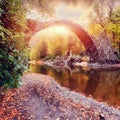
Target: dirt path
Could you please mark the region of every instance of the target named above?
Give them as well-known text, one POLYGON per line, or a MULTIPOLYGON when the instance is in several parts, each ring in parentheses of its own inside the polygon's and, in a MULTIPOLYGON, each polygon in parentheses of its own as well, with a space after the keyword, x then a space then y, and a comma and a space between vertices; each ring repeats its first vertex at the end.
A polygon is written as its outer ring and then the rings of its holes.
POLYGON ((37 74, 27 74, 22 77, 22 82, 23 80, 24 85, 17 89, 15 89, 7 91, 5 95, 1 96, 0 111, 0 120, 120 120, 120 111, 111 107, 108 106, 102 103, 99 103, 94 100, 90 98, 85 97, 80 94, 73 92, 69 91, 69 90, 58 85, 51 77, 43 75, 37 74))

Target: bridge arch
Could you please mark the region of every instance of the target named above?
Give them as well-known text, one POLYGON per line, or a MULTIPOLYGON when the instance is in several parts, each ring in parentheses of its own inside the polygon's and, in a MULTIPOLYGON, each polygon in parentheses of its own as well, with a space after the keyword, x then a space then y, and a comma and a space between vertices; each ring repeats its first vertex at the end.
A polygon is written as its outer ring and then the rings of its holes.
POLYGON ((92 39, 88 34, 79 24, 64 20, 59 20, 61 21, 51 21, 41 22, 37 25, 36 26, 34 32, 34 34, 37 32, 53 26, 63 26, 65 27, 77 35, 80 40, 81 40, 85 47, 87 52, 88 53, 90 58, 90 62, 98 62, 99 60, 99 54, 97 49, 92 39))

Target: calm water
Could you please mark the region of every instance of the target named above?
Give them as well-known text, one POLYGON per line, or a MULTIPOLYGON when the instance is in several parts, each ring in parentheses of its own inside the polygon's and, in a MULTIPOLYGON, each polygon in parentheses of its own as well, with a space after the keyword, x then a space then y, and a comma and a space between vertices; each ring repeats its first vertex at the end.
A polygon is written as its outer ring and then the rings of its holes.
POLYGON ((119 106, 120 108, 120 69, 116 68, 117 69, 98 69, 80 68, 73 68, 72 70, 63 68, 54 68, 46 66, 42 65, 44 66, 35 65, 31 65, 30 67, 30 71, 32 72, 39 73, 52 76, 59 84, 70 89, 70 90, 78 92, 83 94, 87 96, 90 96, 99 101, 106 102, 111 105, 115 106, 119 106))

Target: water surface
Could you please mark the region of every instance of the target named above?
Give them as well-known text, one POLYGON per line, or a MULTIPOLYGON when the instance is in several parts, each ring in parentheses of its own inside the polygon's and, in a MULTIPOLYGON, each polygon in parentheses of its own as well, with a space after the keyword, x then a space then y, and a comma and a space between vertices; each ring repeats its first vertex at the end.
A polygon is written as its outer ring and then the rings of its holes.
POLYGON ((43 65, 42 66, 38 65, 30 65, 30 71, 34 73, 39 73, 51 76, 62 86, 66 87, 73 91, 92 97, 97 100, 103 102, 105 102, 110 105, 115 106, 119 106, 120 108, 120 69, 116 68, 112 69, 114 68, 91 69, 86 67, 87 68, 71 68, 73 69, 67 68, 56 68, 50 67, 43 65))

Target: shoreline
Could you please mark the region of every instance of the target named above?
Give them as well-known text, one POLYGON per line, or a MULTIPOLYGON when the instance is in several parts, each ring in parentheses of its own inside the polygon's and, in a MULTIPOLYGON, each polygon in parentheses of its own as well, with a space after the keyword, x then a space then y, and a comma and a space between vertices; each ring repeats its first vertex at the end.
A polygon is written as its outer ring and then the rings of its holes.
MULTIPOLYGON (((21 79, 24 85, 17 89, 13 90, 13 95, 9 96, 11 94, 6 94, 10 99, 14 99, 9 107, 15 107, 20 114, 19 116, 22 120, 22 115, 25 120, 89 120, 87 119, 96 120, 119 120, 120 118, 120 110, 116 109, 113 107, 108 106, 107 104, 98 102, 92 98, 86 97, 78 93, 70 91, 66 88, 60 86, 52 77, 35 73, 28 73, 30 74, 25 74, 21 79)), ((7 105, 8 103, 4 104, 7 105)), ((4 111, 7 112, 7 111, 8 110, 4 111)), ((1 115, 0 118, 2 118, 1 115)), ((5 115, 4 113, 3 116, 5 115)), ((18 113, 16 116, 17 117, 18 113)))
MULTIPOLYGON (((23 81, 27 84, 31 81, 28 81, 31 77, 30 76, 37 76, 37 79, 33 79, 32 82, 33 83, 35 84, 36 82, 36 87, 37 91, 42 97, 48 101, 50 100, 52 102, 58 103, 62 105, 63 104, 64 104, 63 107, 67 105, 67 106, 71 106, 71 109, 75 108, 77 111, 81 111, 81 108, 85 109, 84 110, 84 115, 86 112, 86 115, 91 112, 91 118, 94 119, 94 117, 98 119, 101 115, 106 120, 119 120, 120 118, 120 112, 119 110, 114 108, 115 107, 111 107, 104 103, 97 102, 97 101, 91 98, 87 97, 84 96, 79 93, 78 93, 71 91, 70 91, 66 88, 62 87, 55 81, 54 81, 52 77, 43 75, 40 74, 40 75, 34 73, 31 75, 32 74, 27 74, 29 75, 23 77, 23 81), (65 104, 64 102, 65 100, 65 104), (43 89, 45 90, 42 90, 43 89)), ((75 113, 79 116, 81 116, 81 114, 75 113)), ((72 119, 74 120, 76 118, 72 119)))
MULTIPOLYGON (((74 62, 70 65, 76 67, 87 67, 95 69, 104 68, 102 69, 107 68, 120 68, 120 63, 118 64, 114 64, 116 63, 112 64, 106 63, 107 64, 103 63, 105 64, 100 63, 102 64, 98 63, 92 63, 84 61, 80 62, 74 62)), ((32 61, 27 62, 30 64, 37 65, 45 65, 53 67, 55 66, 60 67, 66 67, 66 66, 70 67, 71 66, 67 65, 67 63, 62 62, 61 64, 61 61, 54 61, 50 60, 46 61, 38 60, 39 61, 34 60, 32 61)))

